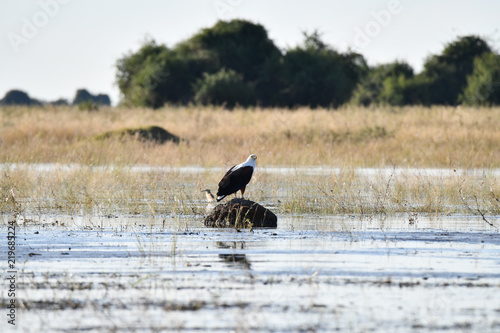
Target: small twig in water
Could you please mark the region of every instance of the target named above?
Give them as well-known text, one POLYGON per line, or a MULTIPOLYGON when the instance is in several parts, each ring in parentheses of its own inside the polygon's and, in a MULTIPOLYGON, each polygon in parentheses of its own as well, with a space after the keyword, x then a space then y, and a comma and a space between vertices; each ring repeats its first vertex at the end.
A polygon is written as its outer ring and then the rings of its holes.
POLYGON ((382 195, 381 202, 380 206, 378 208, 380 213, 385 214, 387 214, 385 206, 386 204, 386 199, 389 195, 389 192, 391 181, 394 175, 396 168, 396 166, 394 165, 391 173, 388 180, 384 191, 382 195))
POLYGON ((459 189, 460 197, 464 205, 473 215, 477 215, 479 214, 486 223, 497 230, 498 231, 499 230, 497 226, 487 220, 484 213, 483 213, 479 207, 479 204, 478 199, 476 195, 474 195, 474 198, 476 202, 476 209, 477 213, 470 207, 466 201, 464 195, 463 197, 462 187, 464 182, 463 181, 459 189))
POLYGON ((487 220, 484 213, 479 209, 479 205, 478 200, 476 195, 474 196, 476 203, 476 209, 479 214, 485 222, 489 225, 493 227, 498 231, 498 227, 493 224, 487 220))

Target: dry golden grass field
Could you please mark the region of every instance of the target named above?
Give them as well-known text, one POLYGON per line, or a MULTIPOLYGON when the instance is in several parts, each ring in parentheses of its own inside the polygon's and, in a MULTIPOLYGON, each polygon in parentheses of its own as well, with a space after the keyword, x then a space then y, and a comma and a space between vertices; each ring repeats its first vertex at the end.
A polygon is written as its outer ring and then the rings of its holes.
POLYGON ((176 165, 225 166, 244 159, 251 153, 259 155, 259 165, 302 166, 325 165, 331 166, 372 167, 390 166, 407 167, 486 168, 498 168, 500 164, 500 108, 409 107, 399 108, 365 108, 349 107, 333 110, 301 108, 293 111, 282 109, 239 109, 228 111, 217 108, 195 107, 168 107, 158 110, 135 108, 105 108, 91 112, 72 107, 0 108, 0 162, 16 162, 39 163, 43 162, 76 163, 91 165, 122 164, 176 165), (181 143, 152 144, 136 140, 113 137, 97 141, 95 137, 108 131, 152 125, 159 126, 184 139, 181 143))

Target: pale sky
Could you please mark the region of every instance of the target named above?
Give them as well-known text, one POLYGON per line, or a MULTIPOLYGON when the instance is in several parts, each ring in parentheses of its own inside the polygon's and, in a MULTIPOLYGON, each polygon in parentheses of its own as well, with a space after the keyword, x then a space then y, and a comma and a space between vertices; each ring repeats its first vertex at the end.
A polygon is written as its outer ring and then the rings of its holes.
POLYGON ((115 61, 130 51, 137 51, 146 35, 170 47, 190 37, 202 28, 214 25, 217 20, 239 18, 262 24, 266 28, 271 39, 282 49, 295 46, 303 40, 302 31, 321 31, 325 42, 342 52, 351 48, 363 54, 370 65, 405 59, 418 73, 427 55, 441 53, 445 44, 462 35, 477 34, 487 39, 498 53, 500 46, 500 0, 362 0, 345 1, 309 0, 305 1, 291 0, 135 0, 0 0, 0 99, 10 89, 25 90, 31 97, 47 101, 63 98, 72 100, 77 89, 86 87, 92 94, 105 93, 111 97, 113 104, 118 103, 119 91, 115 83, 115 61))

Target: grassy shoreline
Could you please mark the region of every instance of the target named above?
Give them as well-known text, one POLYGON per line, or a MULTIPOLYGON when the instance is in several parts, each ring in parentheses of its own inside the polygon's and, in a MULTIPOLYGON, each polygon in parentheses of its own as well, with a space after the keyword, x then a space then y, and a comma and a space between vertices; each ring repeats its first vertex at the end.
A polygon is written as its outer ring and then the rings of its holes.
MULTIPOLYGON (((320 174, 310 173, 305 169, 290 173, 270 173, 259 169, 247 190, 247 197, 263 204, 279 214, 308 214, 331 215, 339 214, 360 215, 382 215, 407 214, 409 219, 416 219, 418 214, 438 216, 463 215, 472 216, 498 216, 500 212, 500 184, 495 175, 486 171, 482 173, 469 173, 463 170, 445 174, 428 174, 400 169, 385 169, 374 175, 366 175, 358 169, 346 168, 320 174)), ((50 170, 38 170, 31 168, 4 169, 0 175, 0 214, 14 214, 32 216, 63 215, 94 216, 115 216, 200 217, 205 214, 206 203, 202 189, 209 188, 215 191, 218 181, 223 173, 213 169, 194 173, 184 173, 179 171, 153 170, 142 172, 126 167, 95 168, 88 166, 76 166, 69 168, 62 168, 50 170)))
POLYGON ((326 165, 340 167, 376 167, 395 166, 399 167, 488 168, 500 168, 500 108, 461 108, 443 107, 365 108, 349 107, 333 110, 300 108, 296 110, 274 109, 239 109, 228 111, 218 108, 186 107, 166 107, 160 110, 116 108, 110 109, 104 108, 95 112, 81 111, 73 107, 47 107, 43 108, 5 107, 0 109, 0 163, 24 162, 29 163, 77 163, 87 165, 127 165, 140 164, 174 166, 194 165, 226 167, 252 153, 259 155, 259 165, 308 166, 326 165), (148 126, 160 126, 184 140, 177 144, 173 143, 157 144, 143 142, 133 138, 111 137, 105 140, 98 140, 94 138, 106 132, 148 126))

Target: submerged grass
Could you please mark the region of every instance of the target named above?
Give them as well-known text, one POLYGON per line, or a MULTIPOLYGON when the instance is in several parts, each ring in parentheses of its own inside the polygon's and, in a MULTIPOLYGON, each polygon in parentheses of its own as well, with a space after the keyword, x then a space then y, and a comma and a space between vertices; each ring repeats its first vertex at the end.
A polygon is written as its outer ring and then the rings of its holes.
POLYGON ((287 197, 283 199, 282 207, 285 212, 294 213, 347 214, 379 214, 420 213, 440 215, 467 214, 471 213, 478 215, 482 212, 491 216, 500 214, 500 185, 493 175, 486 173, 479 175, 470 175, 466 172, 449 175, 420 175, 413 172, 399 172, 396 176, 396 168, 388 175, 380 175, 374 178, 358 173, 354 170, 342 170, 337 174, 327 177, 314 177, 308 180, 308 186, 298 187, 291 187, 287 197))
POLYGON ((71 170, 37 171, 26 169, 6 170, 0 177, 0 213, 12 213, 14 208, 11 198, 11 191, 15 193, 18 201, 21 205, 23 213, 31 215, 58 214, 87 215, 146 215, 150 216, 163 215, 180 215, 199 214, 198 208, 191 192, 196 193, 196 183, 187 177, 182 178, 173 173, 150 172, 152 173, 135 172, 128 169, 104 169, 96 170, 91 167, 78 167, 71 170))
MULTIPOLYGON (((407 169, 374 169, 375 174, 368 174, 361 169, 345 168, 326 174, 311 174, 305 169, 298 169, 291 174, 280 174, 257 171, 246 193, 248 198, 260 202, 281 214, 353 214, 357 215, 380 214, 414 214, 452 215, 461 214, 482 216, 486 220, 491 216, 500 215, 500 184, 494 175, 488 172, 472 173, 464 170, 440 174, 429 174, 407 169)), ((217 172, 187 173, 151 170, 147 172, 134 171, 129 168, 105 168, 79 167, 68 170, 37 171, 29 168, 18 168, 4 171, 0 178, 0 214, 22 214, 33 216, 56 214, 107 216, 133 216, 172 217, 203 217, 207 205, 202 189, 215 188, 221 174, 217 172), (14 192, 16 201, 11 197, 14 192)))

